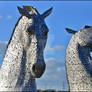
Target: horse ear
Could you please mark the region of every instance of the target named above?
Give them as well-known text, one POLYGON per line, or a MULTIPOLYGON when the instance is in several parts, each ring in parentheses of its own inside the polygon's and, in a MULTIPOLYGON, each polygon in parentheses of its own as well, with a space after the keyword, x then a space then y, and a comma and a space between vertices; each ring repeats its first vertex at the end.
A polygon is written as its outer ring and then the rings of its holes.
POLYGON ((30 12, 31 11, 35 13, 35 14, 39 14, 39 13, 34 7, 30 6, 24 6, 23 4, 23 8, 27 11, 30 12))
POLYGON ((32 18, 32 16, 24 9, 18 6, 17 6, 19 13, 23 16, 25 16, 29 18, 32 18))
POLYGON ((46 11, 42 14, 42 17, 45 18, 51 14, 53 7, 52 7, 46 11))
POLYGON ((68 33, 74 34, 78 31, 73 30, 69 28, 65 28, 68 33))
POLYGON ((34 7, 30 6, 24 6, 23 4, 23 8, 27 11, 29 12, 33 10, 31 9, 34 7))

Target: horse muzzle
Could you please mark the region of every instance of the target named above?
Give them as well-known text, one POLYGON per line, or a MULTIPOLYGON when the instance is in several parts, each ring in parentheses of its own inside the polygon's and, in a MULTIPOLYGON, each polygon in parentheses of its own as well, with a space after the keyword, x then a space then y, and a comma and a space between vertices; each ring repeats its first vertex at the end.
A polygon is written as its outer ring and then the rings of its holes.
POLYGON ((45 70, 46 64, 40 60, 40 61, 34 64, 33 63, 32 70, 32 76, 35 78, 40 78, 43 74, 45 70))

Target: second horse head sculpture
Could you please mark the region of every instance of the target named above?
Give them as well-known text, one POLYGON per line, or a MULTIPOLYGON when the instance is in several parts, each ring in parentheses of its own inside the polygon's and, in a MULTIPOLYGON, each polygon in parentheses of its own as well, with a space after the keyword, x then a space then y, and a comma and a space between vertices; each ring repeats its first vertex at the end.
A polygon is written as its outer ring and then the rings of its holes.
POLYGON ((66 53, 66 67, 68 80, 70 89, 71 92, 76 91, 81 92, 79 91, 83 91, 84 92, 84 91, 88 92, 92 91, 92 58, 90 54, 90 53, 92 50, 92 26, 86 26, 84 27, 78 31, 75 31, 71 29, 67 28, 66 27, 67 32, 73 34, 73 36, 70 41, 67 48, 66 53))

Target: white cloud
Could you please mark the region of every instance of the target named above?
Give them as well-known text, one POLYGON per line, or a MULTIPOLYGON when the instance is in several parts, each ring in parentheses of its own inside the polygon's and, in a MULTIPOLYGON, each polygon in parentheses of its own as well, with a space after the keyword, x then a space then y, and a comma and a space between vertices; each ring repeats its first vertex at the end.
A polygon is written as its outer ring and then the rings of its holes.
MULTIPOLYGON (((10 19, 13 17, 10 15, 8 15, 7 18, 10 19)), ((4 17, 0 15, 0 19, 2 19, 4 17)))
POLYGON ((10 15, 8 15, 7 18, 10 19, 13 17, 10 15))
POLYGON ((0 41, 0 56, 3 55, 4 55, 8 42, 9 41, 0 41))
POLYGON ((64 68, 65 66, 65 62, 61 60, 59 60, 53 57, 49 57, 51 58, 46 58, 45 60, 47 65, 51 67, 56 66, 54 67, 58 67, 56 68, 60 67, 64 68))
POLYGON ((2 16, 0 14, 0 19, 2 19, 2 16))
POLYGON ((65 46, 61 45, 58 45, 54 46, 47 46, 45 50, 51 52, 61 51, 65 50, 65 46))
POLYGON ((9 41, 0 41, 0 44, 6 44, 7 46, 8 42, 9 41))
POLYGON ((46 59, 45 58, 46 62, 52 61, 56 61, 56 59, 52 57, 46 59))
POLYGON ((52 33, 48 34, 47 45, 52 45, 55 40, 55 38, 54 34, 50 34, 52 33))
POLYGON ((63 68, 59 67, 57 69, 58 72, 62 70, 61 69, 63 68))
MULTIPOLYGON (((13 16, 9 15, 8 14, 7 19, 11 19, 12 17, 13 16)), ((2 19, 4 17, 0 15, 0 19, 2 19)))
POLYGON ((45 72, 41 78, 37 80, 37 84, 39 89, 52 89, 61 90, 62 87, 63 89, 63 81, 65 84, 65 89, 68 90, 68 86, 66 77, 65 62, 63 61, 61 61, 53 57, 49 57, 51 58, 47 58, 45 59, 46 63, 46 68, 45 72))

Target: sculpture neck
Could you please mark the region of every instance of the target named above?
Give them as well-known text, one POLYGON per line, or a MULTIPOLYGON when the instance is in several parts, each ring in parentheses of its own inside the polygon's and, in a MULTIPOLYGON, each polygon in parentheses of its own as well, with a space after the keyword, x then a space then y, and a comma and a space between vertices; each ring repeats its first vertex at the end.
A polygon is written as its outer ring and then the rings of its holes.
POLYGON ((18 25, 15 26, 14 31, 10 40, 7 48, 6 51, 4 58, 4 60, 0 70, 0 91, 5 91, 3 90, 7 91, 12 90, 10 91, 23 90, 36 90, 35 79, 32 78, 31 74, 29 74, 29 69, 31 68, 27 66, 28 64, 27 59, 26 61, 27 56, 26 58, 26 53, 21 42, 20 43, 21 34, 21 30, 20 26, 21 24, 19 21, 18 25), (4 82, 7 81, 6 83, 4 82))
POLYGON ((71 92, 74 91, 79 91, 77 92, 82 91, 88 91, 92 89, 92 80, 91 82, 92 78, 92 60, 90 56, 90 50, 89 48, 85 48, 81 46, 80 45, 78 41, 79 41, 78 36, 79 38, 79 34, 75 33, 77 34, 73 36, 69 43, 66 53, 66 67, 67 75, 69 86, 69 88, 71 92))

